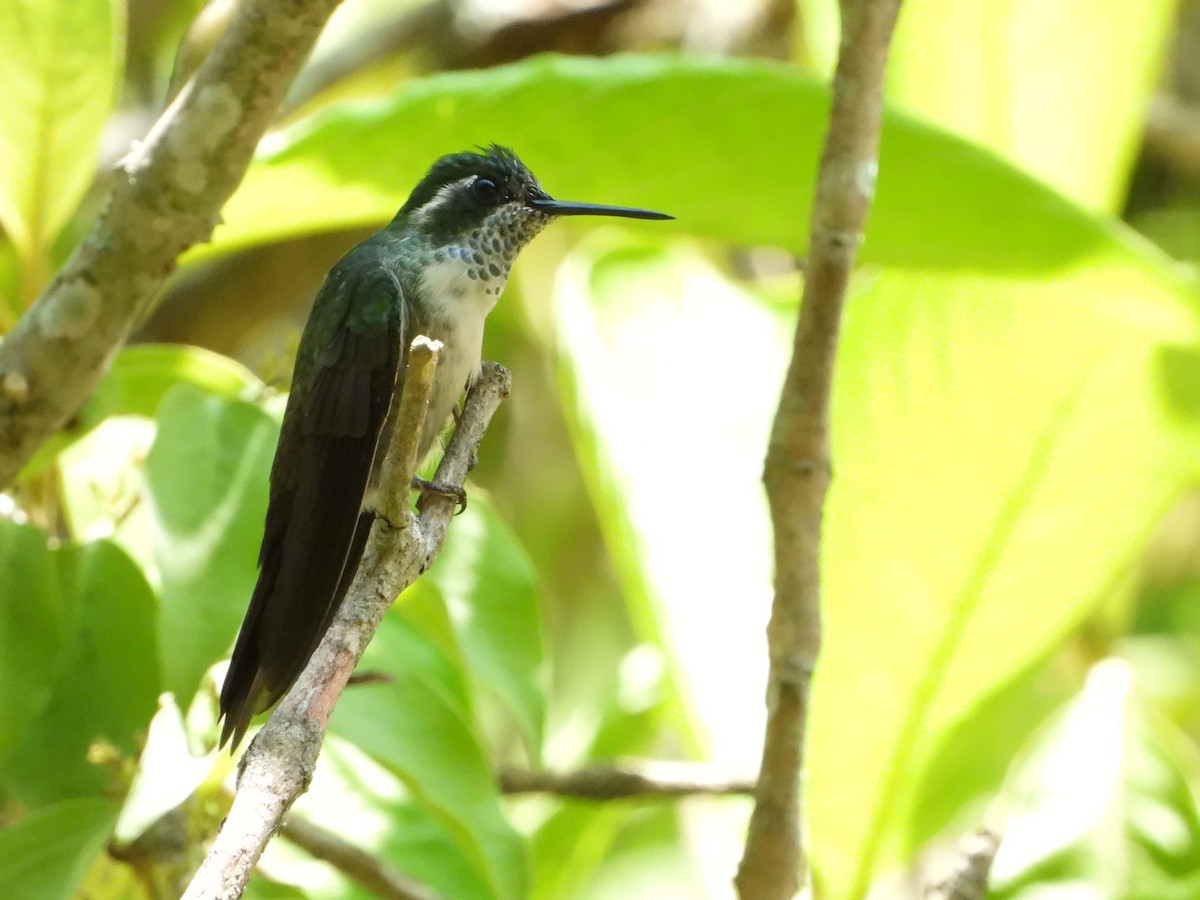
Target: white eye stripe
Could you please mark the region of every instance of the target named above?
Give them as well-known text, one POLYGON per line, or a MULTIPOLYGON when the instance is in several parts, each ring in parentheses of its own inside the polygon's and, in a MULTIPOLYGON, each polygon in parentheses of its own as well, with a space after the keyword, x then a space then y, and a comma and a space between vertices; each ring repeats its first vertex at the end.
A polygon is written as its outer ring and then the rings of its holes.
POLYGON ((457 189, 464 188, 475 180, 478 176, 471 175, 446 185, 440 188, 430 200, 416 210, 415 217, 425 220, 448 202, 457 189))

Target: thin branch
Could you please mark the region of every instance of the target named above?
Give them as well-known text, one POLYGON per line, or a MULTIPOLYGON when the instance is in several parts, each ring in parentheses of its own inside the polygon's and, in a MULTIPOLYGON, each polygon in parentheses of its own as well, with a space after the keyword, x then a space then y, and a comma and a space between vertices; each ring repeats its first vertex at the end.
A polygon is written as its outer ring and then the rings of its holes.
POLYGON ((1193 179, 1200 179, 1200 110, 1177 97, 1163 94, 1156 97, 1149 107, 1144 138, 1145 152, 1175 171, 1193 179))
POLYGON ((222 206, 241 180, 257 144, 338 0, 242 0, 232 25, 197 72, 151 130, 149 136, 126 156, 103 213, 56 277, 0 345, 0 489, 9 485, 35 450, 79 409, 137 322, 145 315, 183 250, 210 237, 222 206))
POLYGON ((298 815, 290 814, 279 831, 282 836, 314 857, 328 863, 379 898, 386 900, 437 900, 438 895, 429 888, 397 871, 370 854, 347 842, 337 835, 298 815))
MULTIPOLYGON (((329 630, 298 681, 247 749, 241 764, 237 795, 221 830, 185 895, 186 900, 238 897, 262 851, 294 800, 308 787, 332 709, 359 658, 396 596, 429 567, 441 548, 455 505, 454 499, 426 494, 419 520, 406 509, 398 522, 376 518, 358 573, 329 630)), ((462 415, 435 476, 438 481, 461 486, 492 416, 509 389, 511 376, 502 367, 488 362, 468 395, 462 415)), ((408 495, 413 472, 389 464, 383 493, 408 495)), ((435 354, 414 350, 409 355, 409 367, 428 364, 435 354)), ((405 378, 404 393, 417 390, 422 377, 405 378)), ((423 404, 401 399, 402 408, 423 413, 423 404)), ((396 422, 397 431, 418 431, 409 420, 396 422)))
POLYGON ((945 879, 929 888, 926 893, 927 900, 986 900, 988 879, 991 867, 1000 845, 1000 835, 986 828, 981 828, 966 837, 959 845, 953 867, 945 879))
POLYGON ((753 793, 754 785, 751 780, 731 778, 728 773, 703 764, 661 761, 629 761, 618 764, 592 766, 568 772, 555 772, 503 769, 498 774, 501 789, 505 794, 547 793, 583 799, 604 800, 644 797, 670 798, 693 795, 736 795, 753 793))
POLYGON ((775 596, 768 631, 769 655, 768 716, 762 761, 745 851, 734 883, 742 900, 787 900, 797 893, 804 878, 799 801, 801 764, 809 688, 820 645, 819 586, 820 537, 824 502, 831 476, 829 421, 830 394, 841 314, 849 279, 875 185, 882 114, 882 90, 887 52, 901 0, 843 0, 841 7, 842 45, 832 87, 830 123, 816 184, 803 295, 792 355, 773 427, 763 475, 774 531, 775 596))

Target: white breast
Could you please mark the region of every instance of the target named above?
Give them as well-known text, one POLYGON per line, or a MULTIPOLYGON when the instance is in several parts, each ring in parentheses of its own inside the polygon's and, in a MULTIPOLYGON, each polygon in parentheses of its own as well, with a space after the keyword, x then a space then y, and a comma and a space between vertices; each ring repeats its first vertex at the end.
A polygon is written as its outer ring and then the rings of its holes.
POLYGON ((477 375, 481 359, 483 332, 487 314, 494 308, 505 285, 507 273, 485 280, 468 277, 468 265, 456 258, 427 265, 422 271, 420 288, 423 300, 422 318, 428 323, 429 337, 441 341, 444 345, 434 383, 420 448, 421 457, 425 455, 468 385, 477 375))

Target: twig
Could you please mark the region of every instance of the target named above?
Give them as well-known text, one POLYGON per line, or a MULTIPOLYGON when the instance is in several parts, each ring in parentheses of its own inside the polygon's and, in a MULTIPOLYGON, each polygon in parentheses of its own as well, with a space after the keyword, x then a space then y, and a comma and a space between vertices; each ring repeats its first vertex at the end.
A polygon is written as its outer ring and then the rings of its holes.
POLYGON ((630 761, 618 764, 592 766, 569 772, 553 772, 504 769, 499 772, 500 789, 506 794, 547 793, 583 799, 606 800, 639 797, 677 797, 693 795, 726 795, 751 794, 755 787, 751 780, 734 778, 705 764, 659 761, 630 761))
POLYGON ((803 295, 792 355, 773 427, 763 475, 774 532, 775 597, 768 632, 769 655, 768 714, 763 755, 745 851, 734 883, 742 900, 787 900, 796 894, 804 878, 799 805, 799 782, 809 687, 820 644, 819 559, 823 504, 831 476, 829 425, 830 392, 842 307, 876 178, 886 56, 901 0, 843 0, 841 7, 842 45, 832 87, 830 123, 816 184, 803 295))
POLYGON ((242 178, 255 147, 338 0, 242 0, 232 25, 188 84, 153 127, 145 142, 135 146, 125 159, 103 213, 46 290, 0 344, 0 385, 21 384, 22 391, 0 390, 0 489, 8 486, 39 445, 77 411, 137 322, 144 316, 183 250, 210 237, 220 209, 242 178))
MULTIPOLYGON (((237 796, 220 832, 186 894, 187 900, 238 897, 264 847, 295 799, 308 787, 332 709, 356 663, 396 596, 429 567, 441 548, 455 505, 454 499, 429 494, 419 520, 406 510, 401 521, 391 522, 377 517, 358 573, 329 630, 303 674, 247 750, 241 764, 237 796)), ((462 414, 435 477, 439 481, 461 486, 492 415, 509 390, 510 376, 501 366, 487 362, 468 397, 462 414)), ((383 492, 408 494, 413 472, 389 465, 383 492)), ((414 390, 423 378, 406 376, 404 393, 414 390)), ((423 354, 412 352, 409 365, 422 365, 423 354)), ((423 406, 401 399, 402 408, 419 409, 423 406)), ((412 423, 398 420, 396 430, 408 430, 412 423)))
POLYGON ((966 837, 959 845, 952 870, 945 879, 929 888, 926 893, 927 900, 985 900, 987 893, 987 883, 991 867, 1000 845, 1000 835, 988 829, 981 828, 966 837))
POLYGON ((1200 109, 1189 105, 1177 97, 1164 94, 1157 96, 1149 107, 1144 138, 1145 152, 1174 170, 1193 179, 1200 179, 1200 109))
POLYGON ((370 854, 347 842, 337 835, 298 815, 290 814, 279 831, 282 836, 314 857, 328 863, 379 898, 386 900, 437 900, 438 895, 429 888, 397 871, 370 854))

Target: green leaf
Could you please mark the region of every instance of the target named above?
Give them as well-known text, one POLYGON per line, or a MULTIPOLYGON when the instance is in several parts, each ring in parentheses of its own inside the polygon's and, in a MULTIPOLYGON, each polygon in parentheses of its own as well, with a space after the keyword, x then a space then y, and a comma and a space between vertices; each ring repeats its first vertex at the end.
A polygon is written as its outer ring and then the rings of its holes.
POLYGON ((0 32, 5 38, 5 51, 0 57, 0 144, 0 221, 27 265, 44 254, 76 206, 93 177, 100 136, 115 96, 122 58, 124 5, 110 0, 3 0, 0 4, 0 32))
POLYGON ((278 437, 278 423, 257 406, 181 384, 167 392, 159 409, 157 438, 145 465, 145 492, 161 585, 160 643, 164 685, 185 708, 207 669, 226 652, 242 618, 257 576, 257 559, 267 501, 269 471, 278 437))
POLYGON ((1037 743, 1019 768, 1009 802, 1012 810, 1003 826, 1004 837, 992 871, 992 894, 997 898, 1046 897, 1057 893, 1134 900, 1186 900, 1200 894, 1200 813, 1193 787, 1200 775, 1200 761, 1186 737, 1143 708, 1132 693, 1129 667, 1111 660, 1094 667, 1084 692, 1037 743))
POLYGON ((79 421, 82 428, 92 427, 107 417, 120 414, 154 417, 165 394, 177 384, 184 383, 224 398, 247 398, 261 391, 262 383, 251 371, 237 361, 201 347, 178 344, 154 343, 123 348, 81 411, 79 421))
POLYGON ((200 347, 172 344, 140 344, 122 349, 74 420, 45 443, 22 471, 22 478, 37 472, 75 442, 85 437, 106 419, 120 415, 130 415, 153 418, 166 391, 177 384, 186 383, 223 397, 248 399, 260 394, 264 385, 255 375, 236 361, 200 347))
POLYGON ((597 231, 563 269, 555 302, 559 340, 568 352, 562 359, 564 390, 579 456, 640 637, 662 649, 673 682, 681 686, 685 730, 697 738, 701 754, 739 771, 755 771, 761 754, 761 705, 746 698, 761 697, 766 674, 762 641, 771 567, 770 536, 760 482, 761 461, 789 339, 778 316, 755 303, 705 265, 681 252, 630 246, 597 231), (698 347, 715 355, 713 382, 697 390, 680 390, 681 377, 696 371, 698 347), (713 665, 715 647, 736 648, 737 665, 713 665), (736 521, 736 529, 715 524, 736 521), (720 342, 733 335, 729 350, 720 342))
POLYGON ((142 467, 156 435, 153 421, 133 416, 113 416, 62 451, 55 460, 60 489, 61 512, 69 533, 76 541, 85 542, 102 538, 113 538, 147 573, 153 570, 145 521, 144 506, 140 501, 142 467))
POLYGON ((891 101, 995 150, 1087 206, 1114 212, 1121 206, 1130 168, 1140 146, 1148 102, 1158 85, 1177 4, 1174 0, 1151 0, 1138 4, 1136 16, 1129 16, 1125 0, 1059 0, 1053 3, 999 4, 985 0, 930 0, 905 8, 889 53, 887 95, 891 101))
POLYGON ((8 900, 52 900, 71 897, 84 878, 92 861, 103 849, 117 815, 118 805, 100 797, 65 801, 39 810, 0 830, 0 883, 8 900))
MULTIPOLYGON (((459 847, 451 830, 414 798, 396 775, 356 748, 334 736, 325 742, 311 788, 296 802, 295 813, 331 829, 356 846, 408 876, 432 888, 438 896, 458 900, 485 900, 496 895, 469 854, 459 847)), ((265 861, 280 880, 310 888, 315 888, 313 872, 272 852, 281 849, 278 840, 269 845, 265 861)))
POLYGON ((9 751, 18 743, 26 728, 40 716, 51 699, 55 679, 62 664, 70 639, 70 615, 58 591, 54 561, 44 532, 0 518, 0 770, 9 751))
POLYGON ((826 642, 812 697, 809 740, 810 788, 808 803, 816 875, 829 891, 859 897, 880 870, 913 854, 943 823, 926 814, 922 791, 969 790, 970 784, 942 785, 930 764, 977 773, 976 789, 989 786, 968 753, 952 760, 938 750, 985 697, 1049 652, 1077 625, 1132 562, 1154 523, 1194 473, 1194 423, 1173 399, 1163 359, 1168 347, 1195 340, 1194 321, 1167 274, 1156 276, 1120 254, 1098 250, 1087 261, 1044 280, 887 272, 874 279, 850 305, 835 392, 837 473, 826 522, 826 642), (872 740, 865 743, 847 708, 871 721, 872 740))
POLYGON ((159 689, 154 596, 138 568, 118 547, 107 541, 68 547, 52 552, 56 575, 55 588, 72 636, 51 699, 38 720, 28 727, 0 773, 4 787, 30 807, 73 797, 102 794, 110 788, 111 778, 107 770, 88 761, 88 749, 99 740, 110 744, 127 757, 134 757, 155 709, 159 689))
POLYGON ((330 728, 400 775, 424 806, 433 812, 496 898, 504 900, 526 896, 527 876, 523 844, 503 815, 490 761, 483 750, 470 713, 467 688, 462 674, 439 650, 396 613, 388 615, 365 653, 360 669, 387 675, 387 683, 353 686, 339 700, 330 728))
MULTIPOLYGON (((814 178, 826 124, 827 88, 791 67, 759 61, 701 59, 673 56, 621 56, 605 59, 541 57, 485 71, 441 75, 408 84, 388 99, 333 105, 270 139, 225 210, 212 252, 319 231, 381 223, 390 218, 431 162, 442 154, 492 140, 514 146, 555 197, 653 206, 676 215, 678 223, 633 226, 659 234, 693 233, 750 245, 778 245, 803 254, 814 178)), ((880 181, 863 258, 868 261, 944 268, 981 267, 1023 271, 1059 266, 1105 245, 1142 246, 1128 232, 1087 215, 1038 182, 977 147, 895 112, 885 115, 880 181)))
MULTIPOLYGON (((981 766, 976 743, 962 735, 986 710, 1006 716, 1009 748, 1034 725, 1037 713, 1005 693, 1069 634, 1133 559, 1156 518, 1195 475, 1196 405, 1188 392, 1189 348, 1197 337, 1188 294, 1121 241, 1111 241, 1053 273, 993 277, 964 270, 867 271, 847 311, 834 398, 834 480, 824 528, 824 639, 807 732, 809 848, 818 888, 830 896, 860 898, 878 874, 910 858, 967 800, 995 789, 1003 742, 981 766)), ((753 767, 760 747, 762 707, 745 699, 761 695, 765 677, 761 638, 770 596, 770 538, 757 480, 794 325, 686 254, 628 248, 599 233, 582 244, 557 281, 558 332, 570 353, 582 426, 575 433, 592 480, 621 501, 601 507, 625 517, 676 672, 686 685, 686 709, 711 758, 739 770, 753 767), (713 647, 747 662, 714 667, 713 647)))
POLYGON ((466 512, 454 520, 438 562, 426 576, 440 590, 470 672, 480 683, 495 691, 512 711, 534 758, 539 755, 543 736, 545 709, 542 633, 539 598, 532 565, 517 540, 485 497, 474 495, 466 512))

